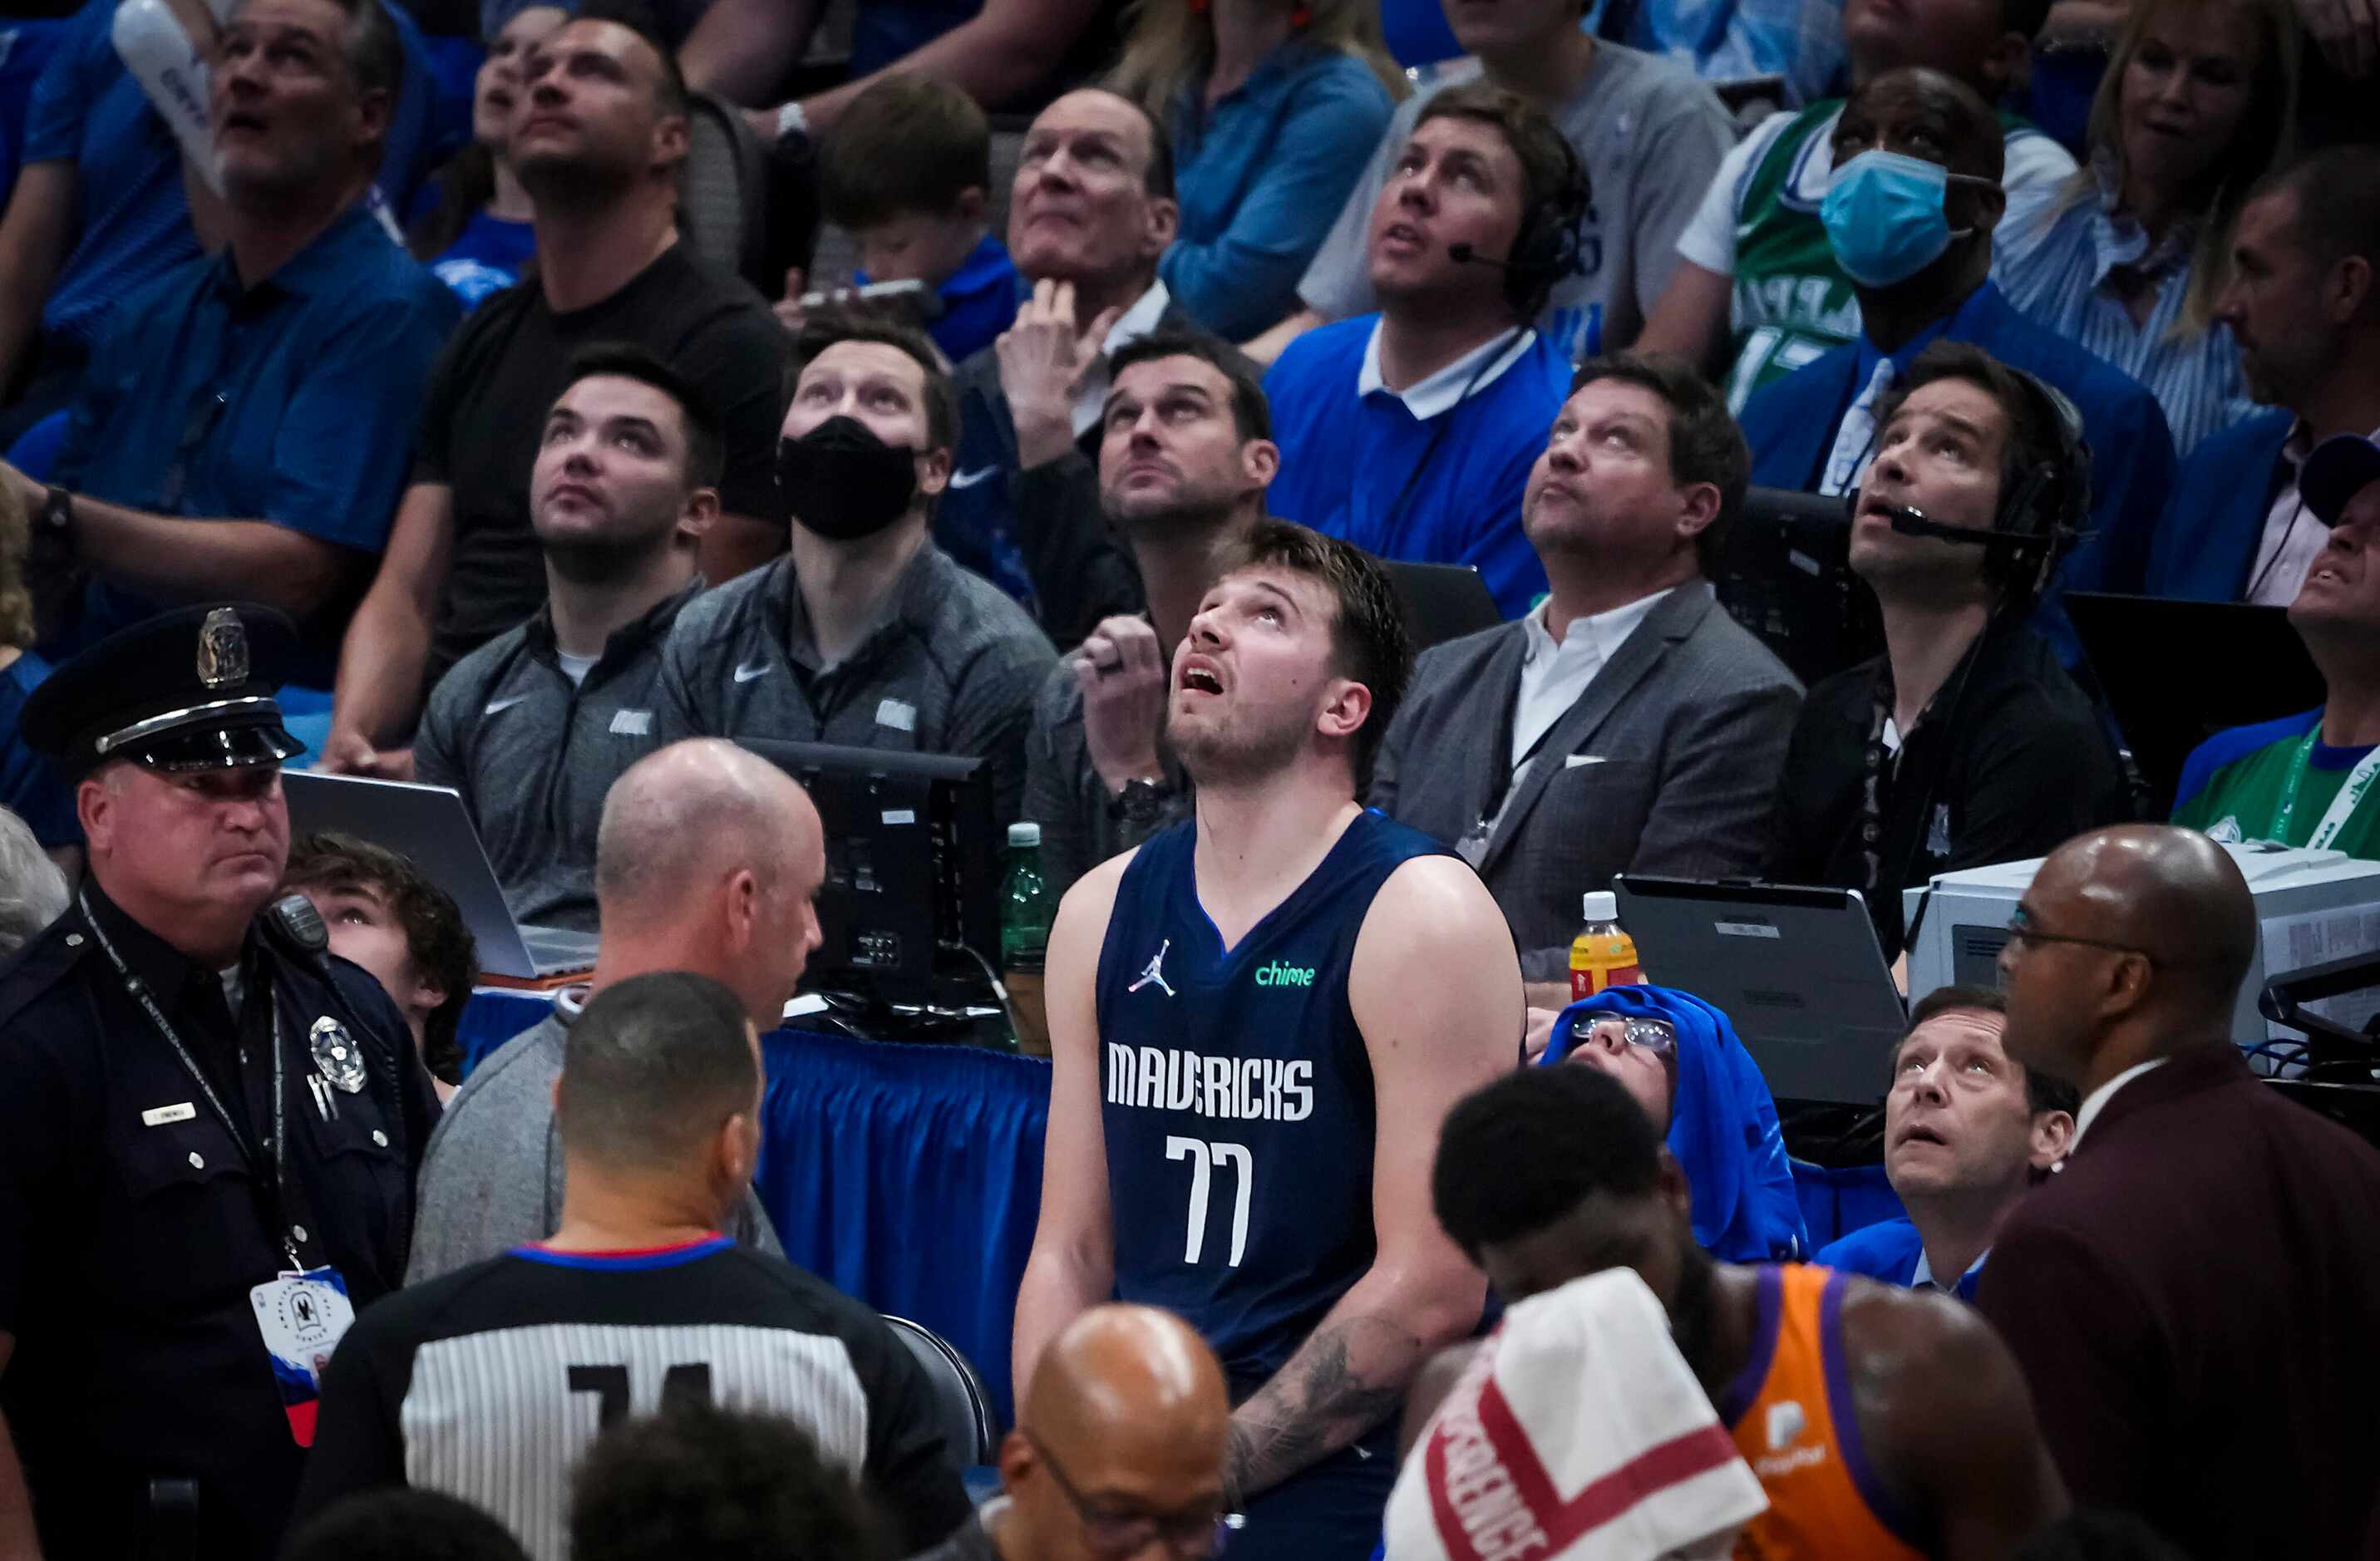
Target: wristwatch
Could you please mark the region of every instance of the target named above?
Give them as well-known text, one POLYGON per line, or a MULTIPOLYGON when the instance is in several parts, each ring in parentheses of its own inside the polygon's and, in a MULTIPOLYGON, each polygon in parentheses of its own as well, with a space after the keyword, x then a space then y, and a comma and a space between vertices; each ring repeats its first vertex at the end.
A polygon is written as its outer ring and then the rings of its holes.
POLYGON ((1108 813, 1112 820, 1145 826, 1158 822, 1174 795, 1173 787, 1167 780, 1135 778, 1126 781, 1121 793, 1108 801, 1108 813))

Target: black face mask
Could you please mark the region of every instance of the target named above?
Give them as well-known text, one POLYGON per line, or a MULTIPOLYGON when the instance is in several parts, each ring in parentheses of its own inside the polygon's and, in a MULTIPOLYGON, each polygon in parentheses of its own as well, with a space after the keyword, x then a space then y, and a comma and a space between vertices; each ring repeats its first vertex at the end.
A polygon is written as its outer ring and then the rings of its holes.
POLYGON ((838 414, 799 438, 780 440, 777 455, 777 485, 793 518, 815 533, 832 540, 858 540, 881 531, 905 514, 917 490, 916 450, 886 444, 856 417, 838 414))

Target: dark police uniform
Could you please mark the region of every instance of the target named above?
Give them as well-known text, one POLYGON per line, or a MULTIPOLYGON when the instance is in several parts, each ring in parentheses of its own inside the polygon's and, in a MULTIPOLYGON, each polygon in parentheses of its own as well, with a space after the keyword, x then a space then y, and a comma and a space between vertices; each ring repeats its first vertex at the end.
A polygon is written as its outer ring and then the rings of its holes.
MULTIPOLYGON (((311 1405, 286 1410, 251 1292, 286 1271, 334 1267, 358 1310, 400 1284, 412 1225, 411 1179, 437 1107, 399 1013, 368 973, 320 951, 320 926, 259 915, 230 976, 186 956, 110 901, 94 877, 67 913, 0 968, 0 1331, 15 1338, 0 1394, 48 1557, 261 1557, 273 1552, 299 1477, 311 1405)), ((27 734, 72 780, 119 756, 165 772, 277 763, 298 749, 281 729, 272 677, 297 646, 287 621, 263 609, 196 608, 115 635, 58 671, 27 711, 27 734)))

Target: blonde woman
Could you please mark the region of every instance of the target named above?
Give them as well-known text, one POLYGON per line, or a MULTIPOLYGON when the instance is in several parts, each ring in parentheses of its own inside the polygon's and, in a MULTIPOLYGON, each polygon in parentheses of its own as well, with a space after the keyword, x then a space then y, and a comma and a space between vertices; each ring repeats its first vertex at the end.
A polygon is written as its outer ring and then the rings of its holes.
POLYGON ((1405 83, 1380 44, 1378 0, 1143 0, 1111 86, 1147 107, 1172 141, 1180 211, 1179 236, 1160 262, 1160 274, 1173 300, 1209 329, 1233 341, 1257 335, 1297 309, 1296 285, 1379 143, 1405 83))
POLYGON ((2285 156, 2295 109, 2301 37, 2290 0, 2140 0, 2117 44, 2092 108, 2088 165, 2077 174, 2062 200, 2049 203, 2025 228, 1999 235, 1998 283, 2016 309, 2140 380, 2160 401, 2179 454, 2247 413, 2251 403, 2231 333, 2212 318, 2236 212, 2251 184, 2285 156))
POLYGON ((0 483, 0 804, 30 825, 38 842, 55 857, 79 852, 82 840, 72 793, 46 762, 21 741, 18 728, 25 701, 52 669, 30 649, 35 638, 34 608, 25 577, 30 520, 15 486, 0 483))

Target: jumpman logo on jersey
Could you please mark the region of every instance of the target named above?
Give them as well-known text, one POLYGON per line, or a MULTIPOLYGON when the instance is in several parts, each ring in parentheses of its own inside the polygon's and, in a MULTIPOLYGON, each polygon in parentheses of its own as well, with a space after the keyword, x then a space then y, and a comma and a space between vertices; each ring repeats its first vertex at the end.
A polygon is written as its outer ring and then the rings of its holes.
POLYGON ((1162 942, 1141 976, 1127 988, 1127 993, 1135 992, 1153 983, 1162 989, 1169 998, 1176 994, 1166 980, 1161 970, 1162 961, 1170 945, 1170 938, 1162 942))

